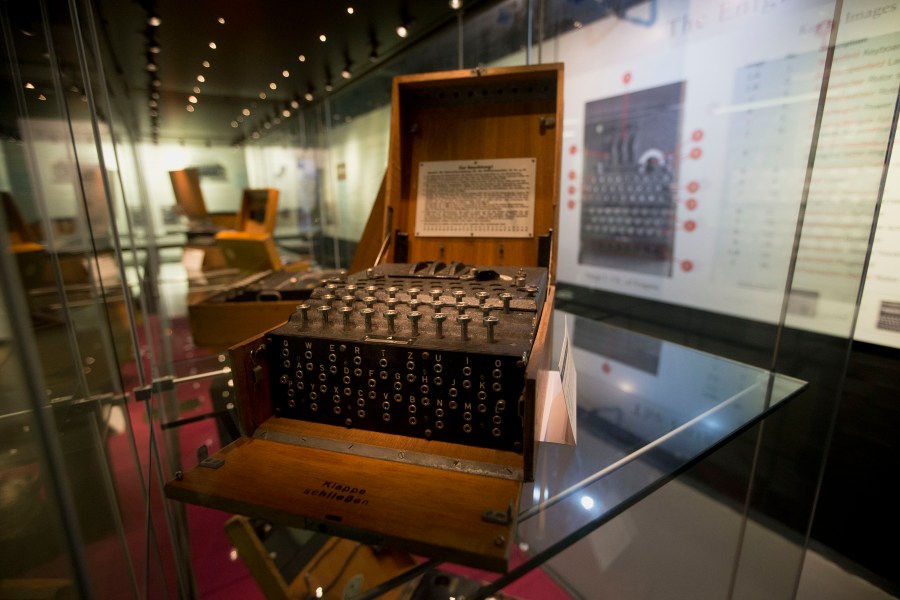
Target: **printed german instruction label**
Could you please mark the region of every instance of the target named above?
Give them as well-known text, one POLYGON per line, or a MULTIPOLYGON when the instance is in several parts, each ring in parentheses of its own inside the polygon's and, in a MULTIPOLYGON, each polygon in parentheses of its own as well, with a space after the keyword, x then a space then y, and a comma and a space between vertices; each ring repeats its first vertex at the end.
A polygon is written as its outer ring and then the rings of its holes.
POLYGON ((532 237, 534 224, 535 186, 535 158, 514 158, 508 159, 421 162, 419 166, 416 225, 415 232, 418 237, 532 237))

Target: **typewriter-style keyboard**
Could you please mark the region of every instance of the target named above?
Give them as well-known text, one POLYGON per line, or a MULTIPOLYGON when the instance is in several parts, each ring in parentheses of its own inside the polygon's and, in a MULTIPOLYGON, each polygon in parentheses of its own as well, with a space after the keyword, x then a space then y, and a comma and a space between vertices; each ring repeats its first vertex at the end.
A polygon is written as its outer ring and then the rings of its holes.
POLYGON ((618 168, 602 174, 589 176, 584 184, 581 223, 581 231, 583 252, 594 254, 602 253, 664 259, 670 259, 675 215, 672 193, 673 176, 666 169, 646 173, 636 166, 618 168))

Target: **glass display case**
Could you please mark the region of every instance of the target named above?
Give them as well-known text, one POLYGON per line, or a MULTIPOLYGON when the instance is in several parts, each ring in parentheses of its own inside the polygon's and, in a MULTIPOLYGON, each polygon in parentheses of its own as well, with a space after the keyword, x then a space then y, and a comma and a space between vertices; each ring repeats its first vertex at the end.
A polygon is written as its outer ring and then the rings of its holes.
MULTIPOLYGON (((59 2, 0 5, 4 47, 0 182, 4 205, 0 261, 0 399, 2 515, 0 588, 63 591, 82 597, 187 598, 336 593, 337 580, 313 572, 338 543, 312 539, 273 520, 251 522, 238 539, 229 513, 166 500, 163 484, 241 436, 226 343, 201 344, 191 336, 190 306, 245 284, 249 274, 212 261, 177 209, 167 172, 195 167, 209 213, 235 214, 243 189, 272 187, 281 191, 273 238, 282 262, 312 273, 349 269, 381 190, 389 149, 391 81, 398 74, 546 63, 565 64, 553 354, 570 353, 577 376, 576 444, 540 443, 533 482, 523 488, 508 571, 492 575, 418 556, 350 588, 356 598, 399 593, 413 598, 450 584, 470 598, 499 597, 794 597, 810 584, 810 564, 835 552, 880 586, 896 591, 889 557, 874 557, 836 522, 834 506, 846 501, 838 451, 846 422, 848 365, 876 357, 887 373, 900 361, 896 235, 900 189, 892 144, 897 122, 900 28, 889 6, 809 0, 781 3, 484 1, 409 16, 411 40, 373 43, 371 56, 346 57, 354 76, 328 81, 328 92, 309 83, 284 92, 250 77, 186 110, 180 88, 157 64, 147 19, 157 8, 171 28, 165 42, 177 49, 238 22, 263 23, 256 7, 180 10, 170 1, 124 7, 102 0, 59 2), (181 118, 208 109, 217 115, 207 134, 181 118)), ((278 28, 269 53, 245 50, 256 71, 297 74, 314 50, 289 44, 290 30, 278 28)), ((884 416, 874 444, 895 449, 896 406, 880 399, 884 416)), ((887 398, 891 384, 851 375, 850 392, 887 398)), ((873 520, 892 521, 876 480, 864 492, 873 520)), ((322 8, 332 42, 352 27, 322 8)), ((303 18, 288 8, 282 28, 303 18)))

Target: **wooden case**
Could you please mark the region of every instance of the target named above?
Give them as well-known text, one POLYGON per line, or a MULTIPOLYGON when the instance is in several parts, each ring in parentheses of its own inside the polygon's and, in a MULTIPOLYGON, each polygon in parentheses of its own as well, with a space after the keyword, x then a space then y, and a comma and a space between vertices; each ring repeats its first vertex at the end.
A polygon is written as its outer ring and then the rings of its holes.
MULTIPOLYGON (((233 284, 225 291, 206 293, 190 301, 188 307, 189 322, 194 343, 198 345, 218 349, 227 348, 259 333, 277 326, 287 320, 296 309, 299 300, 279 299, 240 301, 229 300, 228 296, 243 286, 247 286, 264 279, 272 274, 273 270, 265 270, 247 277, 233 284)), ((283 270, 287 273, 295 273, 299 276, 311 274, 311 262, 304 260, 287 264, 283 270)))
MULTIPOLYGON (((168 497, 377 544, 387 544, 413 553, 492 570, 506 570, 523 481, 530 478, 533 465, 533 437, 522 454, 281 418, 274 415, 265 351, 266 332, 230 349, 241 424, 245 436, 165 486, 168 497)), ((386 250, 378 253, 392 263, 442 259, 475 264, 548 267, 552 284, 555 253, 554 229, 557 220, 562 108, 562 65, 489 69, 396 77, 394 82, 389 164, 384 188, 383 219, 371 218, 368 227, 390 233, 386 250), (417 189, 421 165, 439 161, 482 161, 489 164, 498 159, 534 160, 532 234, 439 236, 416 235, 416 210, 423 207, 417 189)), ((549 370, 551 310, 543 310, 526 372, 526 406, 533 408, 541 373, 549 370)), ((546 306, 552 306, 554 288, 550 285, 546 306)))

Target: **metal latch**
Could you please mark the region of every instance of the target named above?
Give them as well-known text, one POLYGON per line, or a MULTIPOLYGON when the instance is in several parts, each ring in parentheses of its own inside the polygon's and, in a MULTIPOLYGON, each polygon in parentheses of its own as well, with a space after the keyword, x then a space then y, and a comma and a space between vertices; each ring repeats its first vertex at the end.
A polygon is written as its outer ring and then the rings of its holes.
POLYGON ((216 457, 209 457, 208 452, 208 447, 204 444, 199 447, 197 451, 197 458, 200 467, 215 469, 221 468, 224 464, 224 460, 216 457))
POLYGON ((492 509, 486 509, 482 514, 482 521, 495 524, 508 525, 512 522, 512 506, 510 503, 505 511, 501 511, 492 509))

